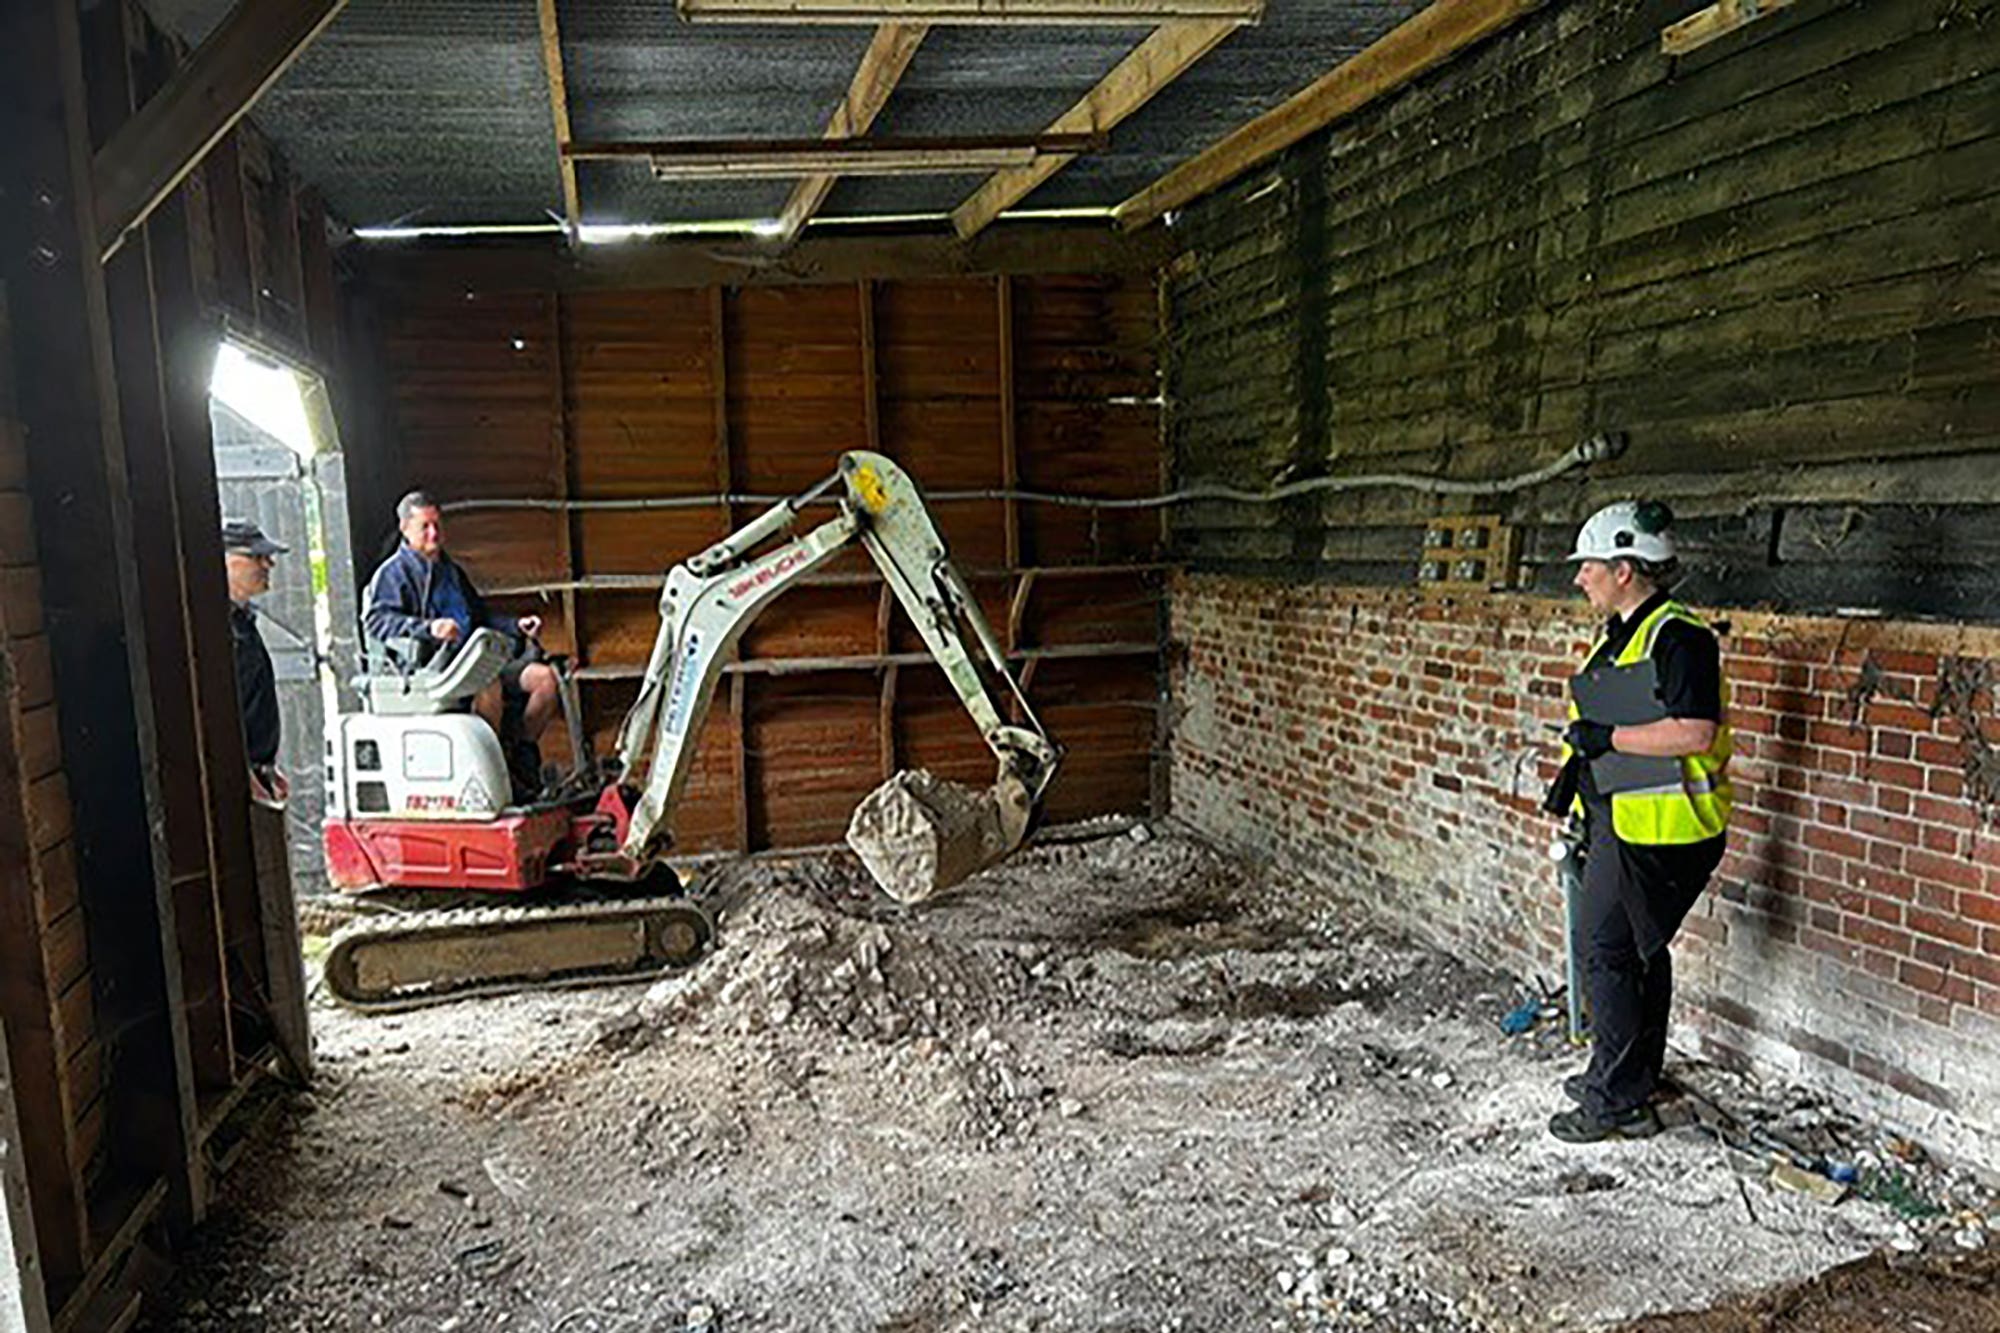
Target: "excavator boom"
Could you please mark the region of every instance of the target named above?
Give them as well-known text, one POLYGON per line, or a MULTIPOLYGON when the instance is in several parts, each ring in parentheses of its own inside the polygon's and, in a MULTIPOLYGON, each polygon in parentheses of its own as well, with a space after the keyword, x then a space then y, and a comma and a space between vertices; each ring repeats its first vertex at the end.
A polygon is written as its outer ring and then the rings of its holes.
MULTIPOLYGON (((742 634, 771 601, 857 541, 873 560, 996 756, 1000 773, 979 809, 929 817, 932 803, 908 803, 896 814, 858 821, 849 836, 885 889, 905 899, 925 896, 1016 848, 1060 758, 1011 674, 1003 649, 946 549, 914 483, 893 460, 873 452, 843 453, 836 474, 801 496, 782 503, 692 559, 669 571, 661 594, 660 626, 638 697, 621 727, 617 763, 626 784, 645 776, 623 840, 623 854, 637 865, 655 859, 668 843, 667 822, 684 787, 692 752, 725 665, 742 634), (884 868, 894 862, 906 872, 911 859, 882 841, 908 837, 912 818, 933 837, 980 843, 977 855, 960 848, 928 857, 940 867, 926 884, 884 868), (838 514, 818 527, 759 554, 757 549, 792 525, 806 505, 839 487, 838 514), (1006 704, 1017 709, 1025 725, 1008 722, 1006 704)), ((899 787, 876 796, 892 802, 899 787)))

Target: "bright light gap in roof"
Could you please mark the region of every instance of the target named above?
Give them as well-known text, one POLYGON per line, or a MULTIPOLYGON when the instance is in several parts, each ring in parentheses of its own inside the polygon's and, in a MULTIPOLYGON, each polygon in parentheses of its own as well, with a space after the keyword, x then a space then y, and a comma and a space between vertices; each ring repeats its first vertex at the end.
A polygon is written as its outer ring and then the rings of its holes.
MULTIPOLYGON (((579 228, 578 239, 583 244, 607 244, 681 236, 747 235, 765 237, 783 235, 784 225, 779 219, 740 219, 691 222, 624 224, 586 223, 579 228)), ((504 235, 559 235, 566 229, 559 223, 497 223, 359 227, 352 234, 362 242, 432 239, 467 238, 504 235)), ((946 223, 949 212, 813 218, 812 228, 946 223)), ((1000 215, 1002 221, 1104 220, 1113 216, 1113 208, 1106 206, 1010 210, 1000 215)))

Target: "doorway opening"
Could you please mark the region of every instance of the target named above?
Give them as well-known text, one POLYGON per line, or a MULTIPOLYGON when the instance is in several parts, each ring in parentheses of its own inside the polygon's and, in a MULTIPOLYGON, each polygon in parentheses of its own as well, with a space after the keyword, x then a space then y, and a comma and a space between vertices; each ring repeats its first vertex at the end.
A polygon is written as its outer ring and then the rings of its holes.
POLYGON ((221 515, 255 521, 268 537, 290 549, 274 563, 269 592, 257 602, 258 626, 275 668, 282 728, 278 766, 292 787, 286 806, 287 855, 292 884, 299 899, 325 896, 329 890, 320 835, 326 797, 324 775, 324 720, 347 702, 356 668, 357 619, 344 464, 339 436, 324 380, 316 371, 230 332, 220 347, 210 387, 210 412, 221 515))

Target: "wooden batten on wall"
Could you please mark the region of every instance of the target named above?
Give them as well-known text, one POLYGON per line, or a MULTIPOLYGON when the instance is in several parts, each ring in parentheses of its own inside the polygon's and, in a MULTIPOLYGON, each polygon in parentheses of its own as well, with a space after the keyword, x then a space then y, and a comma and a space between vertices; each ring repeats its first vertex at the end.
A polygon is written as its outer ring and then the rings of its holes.
POLYGON ((1660 494, 1684 513, 1704 600, 2000 619, 1977 509, 2000 505, 2000 386, 1990 349, 2000 332, 2000 271, 1973 239, 2000 230, 2000 136, 1989 83, 1948 0, 1857 6, 1810 0, 1678 58, 1661 55, 1657 10, 1545 8, 1458 61, 1186 211, 1168 284, 1172 451, 1185 479, 1234 483, 1399 470, 1468 479, 1525 473, 1601 430, 1628 434, 1627 453, 1551 486, 1483 499, 1441 500, 1415 491, 1374 489, 1281 506, 1196 506, 1175 513, 1176 550, 1200 568, 1361 583, 1411 583, 1424 520, 1434 513, 1499 509, 1524 529, 1539 588, 1561 588, 1560 547, 1590 507, 1637 493, 1660 494), (1926 540, 1932 526, 1968 540, 1926 540))

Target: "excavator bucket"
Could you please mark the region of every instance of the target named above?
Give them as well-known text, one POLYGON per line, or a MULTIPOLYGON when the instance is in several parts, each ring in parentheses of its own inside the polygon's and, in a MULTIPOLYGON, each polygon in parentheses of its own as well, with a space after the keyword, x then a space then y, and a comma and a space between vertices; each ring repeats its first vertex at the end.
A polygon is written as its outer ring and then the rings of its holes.
POLYGON ((1008 772, 983 792, 936 777, 923 769, 900 772, 863 799, 851 818, 846 840, 884 891, 899 902, 912 903, 923 901, 1005 858, 1020 846, 1026 836, 1033 801, 1025 784, 1008 772))

